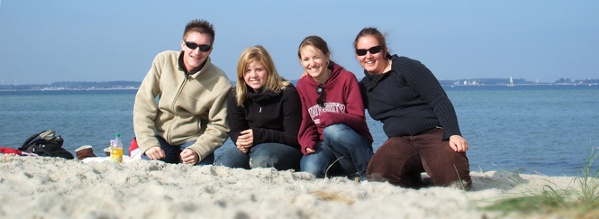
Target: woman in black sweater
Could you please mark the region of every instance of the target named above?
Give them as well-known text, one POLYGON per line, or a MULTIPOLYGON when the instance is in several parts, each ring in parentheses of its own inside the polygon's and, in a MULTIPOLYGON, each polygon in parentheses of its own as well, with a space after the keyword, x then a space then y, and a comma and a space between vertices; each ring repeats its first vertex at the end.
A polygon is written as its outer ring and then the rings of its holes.
POLYGON ((278 73, 270 56, 264 47, 258 45, 246 49, 242 54, 238 62, 237 71, 237 85, 230 93, 228 103, 228 118, 230 126, 229 135, 237 147, 228 150, 215 161, 215 165, 222 165, 234 168, 275 168, 279 170, 293 169, 299 171, 299 163, 303 155, 300 151, 297 135, 302 117, 301 112, 301 103, 297 90, 290 82, 283 79, 278 73))
POLYGON ((418 61, 405 57, 399 57, 388 53, 384 36, 375 28, 369 28, 362 29, 357 36, 354 43, 356 58, 364 69, 365 75, 361 82, 368 111, 372 118, 382 122, 384 131, 389 138, 375 153, 370 162, 367 171, 368 179, 374 181, 387 181, 393 184, 405 187, 416 188, 424 186, 421 177, 421 172, 427 172, 434 186, 453 186, 468 190, 471 186, 471 179, 469 175, 469 165, 466 153, 468 149, 468 143, 461 135, 456 114, 454 108, 445 92, 436 78, 428 68, 418 61))

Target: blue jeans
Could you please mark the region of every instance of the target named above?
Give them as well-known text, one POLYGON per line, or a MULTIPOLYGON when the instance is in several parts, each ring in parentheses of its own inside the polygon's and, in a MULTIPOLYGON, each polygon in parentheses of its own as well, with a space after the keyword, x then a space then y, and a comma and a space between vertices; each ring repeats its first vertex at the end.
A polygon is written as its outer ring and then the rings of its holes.
MULTIPOLYGON (((166 140, 159 136, 156 136, 159 142, 161 148, 165 153, 165 158, 160 160, 167 163, 171 163, 175 164, 182 163, 180 155, 181 151, 194 144, 196 141, 187 142, 181 145, 170 145, 166 140)), ((201 161, 195 164, 197 166, 212 165, 214 161, 214 153, 212 153, 206 157, 201 161)), ((142 159, 146 160, 150 160, 150 158, 143 154, 142 159)))
POLYGON ((334 174, 328 173, 327 170, 330 167, 334 167, 332 163, 338 163, 340 171, 344 174, 351 177, 358 176, 362 179, 366 179, 366 171, 368 163, 373 155, 372 143, 345 124, 334 124, 324 128, 323 132, 324 140, 317 145, 314 153, 306 155, 301 159, 301 171, 309 172, 320 178, 334 174))
POLYGON ((237 148, 233 147, 229 149, 216 159, 215 164, 234 168, 242 168, 246 169, 257 168, 274 168, 278 170, 284 170, 293 169, 297 171, 299 170, 299 162, 302 156, 302 154, 300 150, 284 144, 278 143, 262 143, 251 147, 248 153, 246 154, 242 152, 237 148))

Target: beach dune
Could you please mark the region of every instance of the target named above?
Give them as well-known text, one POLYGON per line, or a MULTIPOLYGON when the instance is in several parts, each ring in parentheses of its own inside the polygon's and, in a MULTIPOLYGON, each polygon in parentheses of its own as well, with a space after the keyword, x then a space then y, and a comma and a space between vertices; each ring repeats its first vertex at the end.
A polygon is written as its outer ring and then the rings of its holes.
POLYGON ((552 177, 492 171, 486 172, 472 172, 473 186, 471 191, 434 187, 417 190, 398 187, 379 182, 358 182, 342 177, 318 179, 307 173, 269 169, 258 169, 246 170, 215 166, 196 167, 183 164, 174 165, 156 161, 139 160, 121 164, 109 162, 86 163, 76 160, 67 160, 59 158, 27 157, 0 154, 0 179, 1 193, 0 218, 233 218, 237 219, 252 218, 493 218, 500 216, 499 212, 482 211, 480 207, 487 205, 500 198, 521 195, 523 191, 530 191, 548 184, 566 187, 572 184, 572 177, 552 177))

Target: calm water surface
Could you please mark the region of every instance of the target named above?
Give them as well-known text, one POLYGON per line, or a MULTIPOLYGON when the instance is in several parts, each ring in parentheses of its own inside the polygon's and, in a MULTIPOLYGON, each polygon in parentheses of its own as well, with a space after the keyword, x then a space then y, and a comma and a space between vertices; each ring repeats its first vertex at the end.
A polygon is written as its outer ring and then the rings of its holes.
MULTIPOLYGON (((581 175, 589 152, 599 146, 599 86, 526 86, 504 87, 495 86, 465 87, 444 87, 456 108, 463 136, 471 143, 468 153, 472 170, 478 171, 501 170, 550 175, 581 175)), ((132 120, 132 112, 135 90, 106 90, 102 91, 8 91, 0 92, 0 145, 7 147, 19 147, 28 136, 46 129, 53 129, 65 139, 65 148, 73 153, 76 148, 83 145, 93 145, 96 154, 102 154, 102 150, 116 133, 120 133, 126 146, 133 137, 132 120)), ((378 148, 386 138, 383 133, 381 123, 369 119, 368 124, 375 139, 374 148, 378 148)), ((229 139, 223 148, 233 147, 229 139)), ((599 165, 595 164, 594 170, 598 169, 599 165)))

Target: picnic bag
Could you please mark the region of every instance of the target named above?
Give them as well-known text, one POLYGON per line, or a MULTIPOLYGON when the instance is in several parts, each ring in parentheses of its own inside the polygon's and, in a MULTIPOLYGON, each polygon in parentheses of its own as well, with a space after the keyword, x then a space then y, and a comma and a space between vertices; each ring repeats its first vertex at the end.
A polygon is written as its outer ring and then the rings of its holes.
POLYGON ((67 159, 74 159, 73 155, 62 147, 64 140, 60 135, 56 135, 55 130, 50 129, 31 135, 23 144, 19 149, 20 150, 26 152, 37 154, 38 156, 53 157, 59 157, 67 159))

